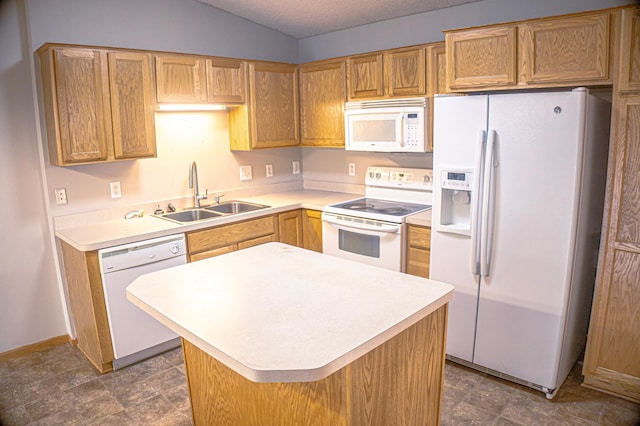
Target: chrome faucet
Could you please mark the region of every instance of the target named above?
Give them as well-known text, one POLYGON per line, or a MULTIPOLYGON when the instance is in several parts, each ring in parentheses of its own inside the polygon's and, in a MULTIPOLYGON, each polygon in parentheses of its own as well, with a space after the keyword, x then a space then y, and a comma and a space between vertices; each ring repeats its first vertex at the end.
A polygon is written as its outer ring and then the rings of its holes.
POLYGON ((193 161, 190 168, 189 179, 189 188, 194 188, 194 207, 199 209, 200 205, 200 200, 207 199, 208 190, 206 188, 204 194, 199 194, 198 185, 198 179, 196 162, 193 161))

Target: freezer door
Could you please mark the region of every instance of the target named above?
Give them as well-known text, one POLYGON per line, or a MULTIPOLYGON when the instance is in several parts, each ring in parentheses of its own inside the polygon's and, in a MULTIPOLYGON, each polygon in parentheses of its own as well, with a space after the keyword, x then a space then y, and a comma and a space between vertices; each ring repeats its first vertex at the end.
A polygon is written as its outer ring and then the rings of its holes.
POLYGON ((556 380, 570 279, 574 236, 576 232, 580 160, 582 153, 582 132, 584 128, 584 92, 565 92, 509 95, 492 95, 489 100, 489 132, 495 131, 495 158, 490 161, 495 179, 490 186, 495 196, 493 227, 481 248, 488 254, 489 275, 482 278, 478 308, 474 363, 551 389, 556 388, 556 380))
MULTIPOLYGON (((472 272, 472 236, 447 232, 434 225, 432 234, 431 249, 430 278, 452 284, 455 288, 453 298, 449 305, 449 312, 446 353, 466 361, 472 362, 474 343, 479 277, 472 272)), ((434 200, 432 222, 441 216, 443 191, 441 187, 442 171, 452 169, 467 169, 478 175, 475 164, 478 157, 478 133, 486 130, 488 107, 488 96, 464 96, 436 97, 434 113, 434 200)), ((470 203, 476 205, 477 190, 472 190, 470 203)))

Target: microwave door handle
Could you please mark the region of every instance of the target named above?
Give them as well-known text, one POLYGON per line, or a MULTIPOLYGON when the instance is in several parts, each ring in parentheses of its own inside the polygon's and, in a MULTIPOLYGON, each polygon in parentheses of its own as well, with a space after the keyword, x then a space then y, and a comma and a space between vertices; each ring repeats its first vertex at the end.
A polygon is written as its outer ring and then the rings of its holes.
POLYGON ((398 146, 403 147, 405 143, 405 114, 403 113, 401 114, 400 127, 400 133, 399 131, 400 136, 400 140, 398 142, 398 146))

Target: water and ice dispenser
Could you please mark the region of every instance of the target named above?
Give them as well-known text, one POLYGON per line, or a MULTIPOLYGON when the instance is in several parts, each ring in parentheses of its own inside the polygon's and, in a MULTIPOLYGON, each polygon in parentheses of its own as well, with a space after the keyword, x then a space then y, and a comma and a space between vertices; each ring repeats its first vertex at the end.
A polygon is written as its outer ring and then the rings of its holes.
POLYGON ((436 229, 441 232, 447 232, 465 235, 471 235, 471 224, 473 213, 472 209, 473 183, 473 171, 466 169, 448 169, 444 170, 440 170, 440 176, 439 194, 435 195, 440 197, 439 202, 440 207, 438 217, 436 218, 437 224, 436 229))

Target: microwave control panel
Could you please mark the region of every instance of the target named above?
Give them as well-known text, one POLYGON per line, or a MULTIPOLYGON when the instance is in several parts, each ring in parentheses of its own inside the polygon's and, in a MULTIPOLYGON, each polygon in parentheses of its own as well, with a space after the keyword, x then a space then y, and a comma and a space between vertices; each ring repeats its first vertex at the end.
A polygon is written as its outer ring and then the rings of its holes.
POLYGON ((422 134, 422 130, 420 127, 420 118, 418 112, 411 112, 409 113, 404 113, 403 119, 404 125, 404 142, 405 146, 415 148, 421 147, 422 134))

